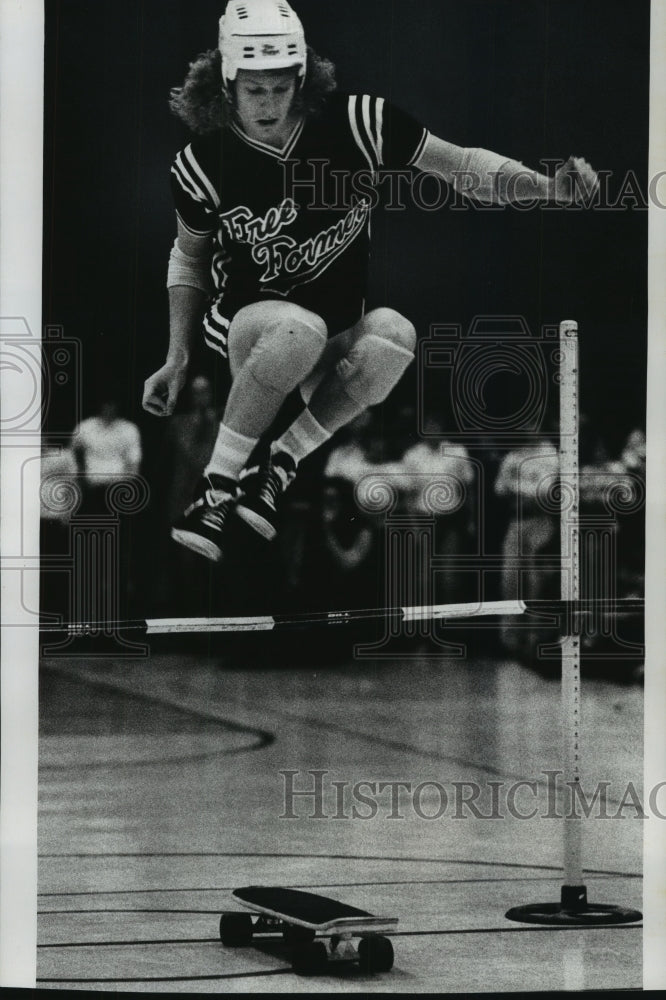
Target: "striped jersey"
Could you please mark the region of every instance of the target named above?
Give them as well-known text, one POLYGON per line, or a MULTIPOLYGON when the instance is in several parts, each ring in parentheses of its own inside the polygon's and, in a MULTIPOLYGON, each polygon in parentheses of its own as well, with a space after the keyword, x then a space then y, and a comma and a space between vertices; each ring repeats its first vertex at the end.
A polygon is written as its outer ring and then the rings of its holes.
POLYGON ((370 211, 377 199, 377 185, 382 171, 408 169, 418 160, 429 132, 405 113, 379 97, 332 94, 317 117, 299 121, 281 152, 246 135, 236 123, 191 142, 176 156, 171 175, 176 210, 181 223, 191 234, 213 236, 212 277, 215 291, 204 320, 205 343, 225 356, 229 323, 238 310, 249 303, 270 298, 291 301, 322 316, 331 336, 354 324, 362 314, 366 291, 370 245, 370 211))

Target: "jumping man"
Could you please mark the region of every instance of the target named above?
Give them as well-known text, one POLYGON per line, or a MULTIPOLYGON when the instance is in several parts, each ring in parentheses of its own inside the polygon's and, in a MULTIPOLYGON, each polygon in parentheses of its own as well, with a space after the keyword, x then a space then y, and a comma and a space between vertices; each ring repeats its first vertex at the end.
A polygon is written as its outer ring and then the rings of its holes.
POLYGON ((438 175, 471 197, 494 204, 556 200, 563 204, 592 189, 597 177, 586 161, 573 157, 550 178, 485 149, 457 147, 437 137, 383 98, 335 93, 334 67, 306 45, 302 24, 286 0, 230 0, 219 23, 219 47, 194 61, 182 87, 173 92, 171 107, 196 135, 178 155, 171 171, 178 234, 169 259, 170 337, 166 363, 145 382, 143 408, 158 416, 170 416, 185 381, 192 347, 201 332, 229 390, 214 449, 192 503, 172 529, 173 539, 215 561, 222 557, 224 529, 233 513, 269 540, 275 535, 279 502, 303 459, 364 410, 385 400, 414 357, 416 333, 409 320, 390 308, 364 309, 370 245, 370 190, 382 170, 416 169, 438 175))

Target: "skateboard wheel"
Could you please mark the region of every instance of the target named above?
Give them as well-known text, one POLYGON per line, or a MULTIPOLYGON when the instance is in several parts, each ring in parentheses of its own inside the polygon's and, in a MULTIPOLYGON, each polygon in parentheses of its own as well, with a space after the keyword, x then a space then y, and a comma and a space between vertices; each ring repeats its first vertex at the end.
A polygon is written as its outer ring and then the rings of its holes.
POLYGON ((393 947, 389 938, 377 935, 373 936, 361 937, 358 947, 359 964, 362 972, 370 974, 389 971, 393 967, 394 957, 393 947))
POLYGON ((252 919, 249 914, 243 913, 226 913, 221 915, 220 924, 220 938, 223 945, 233 947, 240 947, 248 945, 252 941, 253 929, 252 919))
POLYGON ((311 929, 291 924, 284 924, 282 933, 284 942, 288 945, 294 947, 310 944, 315 938, 316 932, 311 929))
POLYGON ((306 975, 313 974, 324 971, 327 965, 328 960, 326 946, 321 942, 314 941, 310 943, 294 950, 292 957, 292 967, 295 972, 300 975, 306 975))

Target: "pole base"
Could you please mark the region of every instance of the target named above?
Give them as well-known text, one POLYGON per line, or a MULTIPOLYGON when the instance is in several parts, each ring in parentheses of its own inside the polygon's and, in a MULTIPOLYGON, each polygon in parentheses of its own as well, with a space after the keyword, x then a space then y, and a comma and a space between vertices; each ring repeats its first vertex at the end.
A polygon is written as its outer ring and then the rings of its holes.
POLYGON ((633 923, 642 919, 642 914, 636 910, 615 905, 601 904, 588 904, 586 886, 562 886, 560 903, 540 903, 514 907, 506 912, 506 918, 514 921, 547 925, 593 925, 633 923))

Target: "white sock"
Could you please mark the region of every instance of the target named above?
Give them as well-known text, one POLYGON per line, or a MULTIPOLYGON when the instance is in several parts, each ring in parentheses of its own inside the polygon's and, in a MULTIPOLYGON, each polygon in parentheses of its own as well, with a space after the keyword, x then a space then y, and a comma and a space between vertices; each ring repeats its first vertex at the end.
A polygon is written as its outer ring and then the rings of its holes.
POLYGON ((303 459, 330 438, 331 432, 322 427, 307 407, 294 422, 271 446, 273 456, 279 452, 285 452, 293 458, 296 465, 303 459))
POLYGON ((224 476, 234 481, 238 480, 240 472, 244 466, 258 439, 248 437, 232 430, 221 422, 211 458, 204 472, 205 476, 211 473, 217 475, 224 476))

